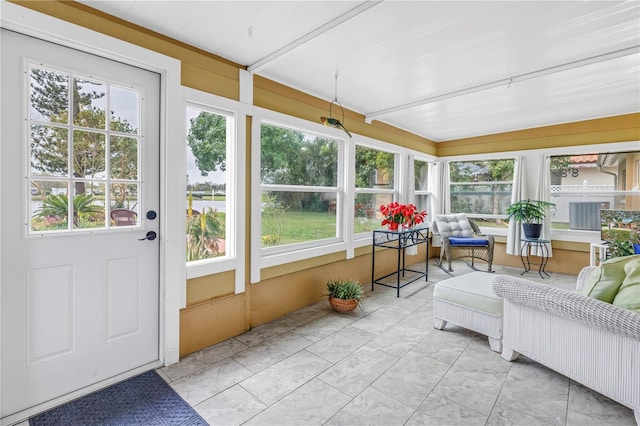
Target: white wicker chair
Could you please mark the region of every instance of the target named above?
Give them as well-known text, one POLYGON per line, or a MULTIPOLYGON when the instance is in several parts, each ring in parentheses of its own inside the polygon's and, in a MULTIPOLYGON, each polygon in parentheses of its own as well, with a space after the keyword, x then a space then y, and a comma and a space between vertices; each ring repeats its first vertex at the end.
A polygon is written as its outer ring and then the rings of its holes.
MULTIPOLYGON (((519 278, 500 275, 493 281, 493 291, 504 299, 503 328, 503 358, 511 362, 522 354, 634 410, 636 422, 640 425, 640 314, 573 292, 519 278)), ((579 274, 578 285, 579 290, 593 268, 587 267, 579 274)))

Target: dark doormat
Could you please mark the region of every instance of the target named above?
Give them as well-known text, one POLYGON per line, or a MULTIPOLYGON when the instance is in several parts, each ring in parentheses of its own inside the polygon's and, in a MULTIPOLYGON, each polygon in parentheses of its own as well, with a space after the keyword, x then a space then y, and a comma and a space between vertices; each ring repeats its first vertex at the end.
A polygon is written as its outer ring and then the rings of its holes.
POLYGON ((209 424, 187 403, 153 370, 139 375, 30 418, 28 423, 32 426, 88 426, 117 425, 122 426, 143 425, 192 426, 209 424))

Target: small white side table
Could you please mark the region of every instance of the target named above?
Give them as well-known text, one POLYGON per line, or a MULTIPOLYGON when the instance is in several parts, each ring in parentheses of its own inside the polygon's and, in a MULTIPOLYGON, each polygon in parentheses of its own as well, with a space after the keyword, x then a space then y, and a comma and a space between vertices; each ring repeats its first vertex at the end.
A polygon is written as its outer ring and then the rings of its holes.
POLYGON ((602 261, 606 259, 607 254, 608 246, 607 244, 599 243, 590 243, 590 266, 595 266, 599 265, 602 261))

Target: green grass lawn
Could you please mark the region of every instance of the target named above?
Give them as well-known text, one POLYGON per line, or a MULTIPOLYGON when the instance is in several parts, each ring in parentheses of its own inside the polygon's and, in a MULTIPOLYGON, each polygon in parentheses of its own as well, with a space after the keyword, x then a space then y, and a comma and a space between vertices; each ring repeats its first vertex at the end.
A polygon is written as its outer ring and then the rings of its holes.
MULTIPOLYGON (((296 212, 288 211, 283 214, 283 227, 279 245, 296 243, 320 239, 333 238, 336 236, 336 215, 325 212, 296 212)), ((267 233, 268 227, 263 226, 263 235, 267 233)))
MULTIPOLYGON (((288 211, 283 214, 283 229, 279 245, 290 244, 322 239, 333 238, 336 236, 336 215, 328 212, 302 212, 288 211)), ((354 230, 355 233, 368 232, 381 227, 379 219, 372 219, 356 218, 354 230)), ((268 234, 271 228, 268 223, 264 223, 262 233, 263 237, 268 234)), ((264 247, 270 246, 263 243, 264 247)))

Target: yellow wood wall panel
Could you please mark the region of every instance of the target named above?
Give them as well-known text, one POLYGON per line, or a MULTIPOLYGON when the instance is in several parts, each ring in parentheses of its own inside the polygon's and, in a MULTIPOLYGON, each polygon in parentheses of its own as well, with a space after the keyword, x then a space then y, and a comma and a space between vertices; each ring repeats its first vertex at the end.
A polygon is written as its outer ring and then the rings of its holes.
POLYGON ((189 279, 187 282, 187 306, 216 298, 235 294, 235 271, 226 271, 226 272, 189 279))
POLYGON ((317 267, 319 266, 341 261, 346 259, 346 252, 342 251, 321 256, 305 259, 298 261, 293 261, 288 263, 261 269, 261 280, 269 279, 308 269, 317 267))
POLYGON ((636 113, 618 116, 556 125, 463 139, 442 142, 437 145, 437 156, 449 156, 536 149, 558 147, 579 146, 583 145, 632 141, 640 139, 640 113, 636 113))
POLYGON ((180 313, 180 357, 181 357, 241 334, 246 331, 245 322, 244 295, 237 295, 226 298, 213 300, 182 309, 180 313))
POLYGON ((182 61, 181 70, 181 85, 231 99, 239 100, 239 82, 238 78, 232 79, 228 78, 223 75, 213 73, 208 70, 193 66, 182 61))

